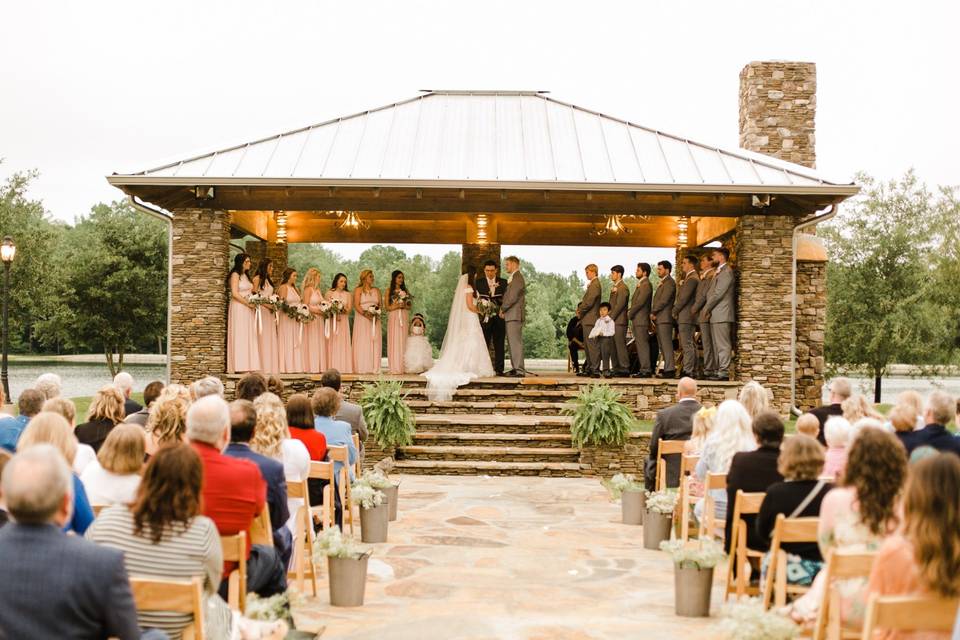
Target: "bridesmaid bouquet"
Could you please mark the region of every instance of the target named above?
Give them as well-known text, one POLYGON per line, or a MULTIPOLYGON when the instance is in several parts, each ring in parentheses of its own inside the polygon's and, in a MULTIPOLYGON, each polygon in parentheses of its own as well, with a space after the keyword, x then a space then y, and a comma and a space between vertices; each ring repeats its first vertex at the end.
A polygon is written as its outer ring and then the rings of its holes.
POLYGON ((325 319, 330 317, 333 315, 333 311, 331 303, 325 300, 320 300, 322 301, 318 305, 320 309, 319 315, 325 319))
POLYGON ((395 304, 400 303, 409 308, 412 304, 413 296, 406 291, 399 289, 392 294, 391 299, 391 303, 395 304))
POLYGON ((477 300, 477 307, 478 311, 481 316, 484 323, 489 322, 489 319, 499 314, 499 306, 489 298, 482 297, 477 300))
POLYGON ((281 304, 279 297, 275 294, 266 296, 261 293, 253 293, 248 299, 249 302, 259 309, 259 307, 264 306, 268 307, 272 311, 280 310, 281 304))
POLYGON ((330 305, 331 313, 331 317, 337 315, 344 314, 346 311, 345 307, 342 301, 338 299, 334 299, 328 303, 330 305))
POLYGON ((314 318, 306 304, 293 304, 295 305, 284 304, 284 311, 288 317, 300 323, 307 323, 313 320, 314 318))
POLYGON ((372 304, 364 307, 364 311, 372 316, 377 317, 381 314, 381 307, 377 304, 372 304))

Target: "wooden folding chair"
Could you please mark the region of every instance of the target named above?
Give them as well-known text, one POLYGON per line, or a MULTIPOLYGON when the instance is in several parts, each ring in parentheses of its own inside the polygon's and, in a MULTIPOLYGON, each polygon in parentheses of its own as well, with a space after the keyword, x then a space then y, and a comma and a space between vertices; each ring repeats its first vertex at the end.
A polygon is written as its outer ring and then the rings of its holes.
POLYGON ((182 640, 204 640, 203 579, 195 576, 189 580, 177 580, 131 576, 129 580, 136 608, 140 612, 171 612, 192 614, 193 620, 182 632, 182 640))
POLYGON ((235 535, 227 536, 220 536, 224 562, 236 562, 237 566, 228 577, 228 605, 242 614, 245 610, 247 583, 247 573, 246 562, 247 558, 246 547, 246 532, 242 531, 235 535))
POLYGON ((725 522, 725 518, 721 519, 716 517, 715 500, 710 490, 726 490, 726 474, 708 473, 704 485, 705 498, 702 521, 700 525, 699 537, 709 537, 722 538, 724 534, 725 522))
POLYGON ((272 527, 269 511, 269 505, 265 504, 263 508, 256 518, 252 522, 250 530, 252 544, 274 546, 272 527))
POLYGON ((860 577, 869 577, 876 556, 876 552, 851 552, 834 549, 828 553, 823 571, 824 575, 824 589, 813 634, 814 640, 824 640, 828 637, 832 640, 854 640, 860 637, 860 630, 844 629, 840 617, 839 595, 834 581, 860 577))
POLYGON ((876 629, 920 631, 936 631, 949 633, 953 629, 960 603, 958 598, 946 599, 931 595, 921 596, 883 596, 873 593, 868 600, 862 635, 862 640, 873 640, 876 629))
POLYGON ((787 583, 787 553, 780 547, 785 543, 816 543, 818 539, 818 528, 819 518, 813 517, 787 519, 784 514, 779 514, 776 520, 770 550, 770 557, 763 589, 763 605, 765 609, 770 607, 772 595, 775 606, 782 607, 786 605, 787 594, 799 595, 809 590, 809 586, 792 585, 787 583))
MULTIPOLYGON (((294 576, 298 582, 299 593, 304 593, 304 579, 305 573, 311 580, 313 597, 317 597, 317 575, 313 555, 314 532, 307 479, 297 481, 287 479, 288 498, 301 499, 305 502, 298 510, 294 519, 293 543, 294 547, 292 560, 296 571, 288 573, 288 578, 294 576)), ((332 469, 332 463, 316 463, 329 465, 332 469)))
POLYGON ((671 455, 682 455, 686 440, 667 440, 660 438, 658 442, 655 482, 655 487, 658 492, 667 488, 667 474, 666 472, 667 462, 664 456, 671 455))
MULTIPOLYGON (((312 531, 312 519, 315 515, 320 517, 321 526, 325 529, 334 526, 335 521, 334 510, 335 509, 333 496, 334 484, 334 464, 330 462, 311 461, 308 477, 310 479, 326 480, 328 483, 323 492, 323 503, 320 505, 310 505, 309 510, 312 531)), ((289 484, 288 486, 288 497, 289 495, 289 484)))
POLYGON ((678 501, 681 521, 681 530, 680 537, 685 543, 690 537, 690 515, 694 499, 691 492, 691 487, 697 480, 694 474, 694 470, 699 460, 699 456, 691 455, 684 455, 681 457, 680 480, 680 493, 678 501))
POLYGON ((354 533, 354 525, 353 506, 349 476, 347 470, 350 469, 349 454, 349 449, 345 446, 330 446, 327 450, 327 456, 330 461, 335 463, 338 462, 342 463, 341 469, 342 473, 342 478, 337 481, 337 489, 340 493, 344 520, 345 525, 348 521, 351 535, 354 533))
POLYGON ((759 587, 752 587, 748 584, 749 558, 762 558, 763 552, 752 550, 747 547, 748 530, 747 523, 740 517, 744 515, 758 514, 766 492, 752 492, 746 493, 741 490, 737 490, 734 507, 731 531, 731 539, 728 543, 728 564, 727 581, 724 594, 724 601, 728 598, 729 594, 735 592, 738 599, 745 594, 754 595, 759 595, 759 587))
POLYGON ((359 479, 362 474, 362 462, 360 442, 358 434, 354 433, 352 435, 352 441, 355 449, 357 453, 357 457, 356 462, 354 466, 354 475, 359 479))

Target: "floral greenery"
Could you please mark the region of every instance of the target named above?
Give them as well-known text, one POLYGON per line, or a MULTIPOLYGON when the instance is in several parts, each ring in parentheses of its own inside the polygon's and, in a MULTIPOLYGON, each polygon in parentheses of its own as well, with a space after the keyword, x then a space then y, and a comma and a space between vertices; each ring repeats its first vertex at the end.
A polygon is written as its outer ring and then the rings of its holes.
POLYGON ((365 482, 361 481, 353 484, 351 488, 352 499, 360 504, 361 508, 366 509, 371 509, 383 504, 385 497, 384 493, 374 488, 365 482))
POLYGON ((621 393, 604 384, 592 384, 582 389, 578 395, 567 403, 563 410, 563 414, 572 416, 571 433, 573 443, 579 447, 586 445, 604 445, 621 446, 626 443, 627 436, 635 421, 631 410, 621 402, 621 393))
POLYGON ((671 554, 673 561, 682 568, 706 569, 715 567, 725 559, 725 554, 721 545, 715 541, 708 539, 704 539, 695 544, 687 543, 681 540, 665 541, 660 543, 660 549, 671 554))
POLYGON ((402 392, 403 384, 400 380, 390 381, 381 378, 375 383, 365 386, 360 401, 366 423, 379 446, 385 448, 408 445, 412 442, 412 437, 415 432, 415 416, 406 402, 406 395, 402 392))
POLYGON ((644 484, 636 479, 632 474, 625 474, 619 473, 608 479, 602 479, 601 483, 609 492, 612 500, 616 500, 620 498, 623 491, 637 491, 644 490, 644 484))
POLYGON ((667 489, 662 491, 647 492, 647 495, 645 504, 648 511, 654 512, 666 515, 672 514, 679 498, 676 489, 667 489))
POLYGON ((290 603, 287 593, 279 593, 269 597, 263 598, 252 592, 247 595, 246 604, 245 617, 257 620, 266 621, 270 622, 280 620, 286 620, 290 614, 290 603))
POLYGON ((357 543, 352 537, 344 537, 340 529, 335 526, 324 531, 315 539, 313 551, 315 558, 322 557, 347 558, 358 559, 369 553, 366 547, 357 543))
POLYGON ((721 621, 719 627, 723 638, 729 640, 791 640, 797 637, 800 631, 799 627, 788 618, 771 611, 765 611, 759 600, 752 597, 749 601, 727 605, 721 609, 721 621))
POLYGON ((365 484, 377 490, 381 490, 391 488, 393 485, 392 481, 379 469, 373 469, 364 471, 358 483, 365 484))

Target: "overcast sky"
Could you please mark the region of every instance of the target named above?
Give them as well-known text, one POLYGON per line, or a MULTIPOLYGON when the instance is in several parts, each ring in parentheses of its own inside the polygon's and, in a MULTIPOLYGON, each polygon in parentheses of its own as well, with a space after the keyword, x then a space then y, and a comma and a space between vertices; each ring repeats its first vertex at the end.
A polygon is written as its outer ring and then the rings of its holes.
MULTIPOLYGON (((482 2, 264 2, 148 1, 34 2, 4 2, 0 20, 0 176, 35 167, 41 174, 32 191, 58 219, 72 220, 95 203, 121 197, 103 178, 111 172, 143 169, 197 150, 229 145, 416 96, 419 89, 547 89, 558 99, 721 147, 738 147, 738 73, 746 62, 762 59, 812 60, 818 66, 817 168, 829 177, 847 178, 860 169, 883 179, 898 176, 911 166, 929 184, 960 184, 958 104, 960 100, 957 2, 637 2, 486 1, 482 2)), ((652 252, 538 247, 521 250, 540 268, 568 273, 573 263, 595 260, 602 266, 660 255, 652 252)), ((436 256, 450 247, 423 247, 436 256)))

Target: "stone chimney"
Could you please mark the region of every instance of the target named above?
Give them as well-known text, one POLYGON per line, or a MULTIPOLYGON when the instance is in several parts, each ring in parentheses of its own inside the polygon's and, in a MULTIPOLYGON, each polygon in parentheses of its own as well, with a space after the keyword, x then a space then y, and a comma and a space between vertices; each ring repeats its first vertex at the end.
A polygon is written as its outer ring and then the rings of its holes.
POLYGON ((747 64, 740 73, 739 114, 739 147, 812 168, 815 164, 816 67, 815 63, 778 61, 755 61, 747 64))

